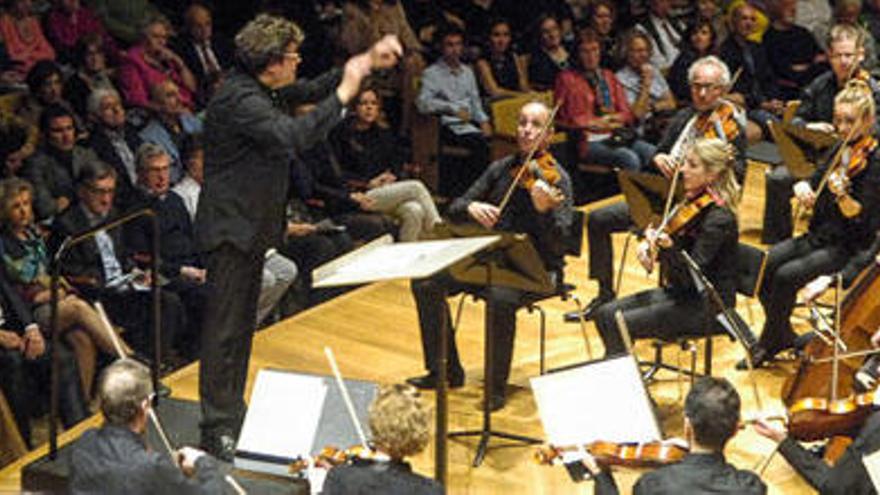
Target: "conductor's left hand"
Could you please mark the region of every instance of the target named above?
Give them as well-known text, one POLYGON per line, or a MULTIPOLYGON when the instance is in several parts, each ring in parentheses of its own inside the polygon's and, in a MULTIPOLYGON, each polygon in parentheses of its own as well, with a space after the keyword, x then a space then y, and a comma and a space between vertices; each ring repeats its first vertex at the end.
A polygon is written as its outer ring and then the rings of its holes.
POLYGON ((379 69, 388 68, 394 66, 403 55, 403 49, 397 37, 391 34, 386 35, 372 46, 369 52, 373 69, 379 69))

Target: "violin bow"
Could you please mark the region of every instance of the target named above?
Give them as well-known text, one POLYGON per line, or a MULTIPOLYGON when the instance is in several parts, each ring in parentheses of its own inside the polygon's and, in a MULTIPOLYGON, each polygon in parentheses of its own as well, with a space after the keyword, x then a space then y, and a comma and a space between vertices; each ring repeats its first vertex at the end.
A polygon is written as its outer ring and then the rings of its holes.
POLYGON ((346 385, 339 370, 332 350, 329 346, 325 346, 324 351, 334 375, 336 381, 350 417, 362 445, 365 450, 370 450, 362 427, 358 419, 346 385))
MULTIPOLYGON (((110 338, 119 359, 124 359, 127 357, 124 352, 118 337, 113 329, 105 310, 100 302, 96 302, 94 306, 96 311, 103 326, 110 338)), ((147 416, 152 423, 173 462, 176 466, 180 467, 177 451, 173 447, 156 413, 151 407, 147 412, 147 416)), ((246 492, 231 474, 227 474, 224 479, 235 491, 239 495, 246 495, 246 492)))
POLYGON ((549 117, 540 131, 538 138, 530 150, 517 173, 498 206, 499 212, 504 210, 527 167, 526 166, 532 159, 545 138, 548 131, 553 124, 555 117, 563 102, 559 101, 553 108, 549 117))

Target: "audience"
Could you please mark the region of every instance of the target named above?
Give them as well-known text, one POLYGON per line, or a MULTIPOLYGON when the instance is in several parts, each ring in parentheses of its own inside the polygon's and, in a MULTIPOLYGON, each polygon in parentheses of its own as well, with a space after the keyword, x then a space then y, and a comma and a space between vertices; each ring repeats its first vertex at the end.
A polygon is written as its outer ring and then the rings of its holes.
POLYGON ((530 91, 526 62, 524 57, 516 53, 512 41, 512 35, 510 23, 503 19, 498 19, 491 22, 487 45, 482 57, 476 62, 476 67, 484 94, 492 98, 513 96, 530 91))
POLYGON ((135 154, 141 143, 141 139, 133 126, 126 121, 126 112, 119 94, 115 89, 105 88, 98 88, 91 93, 88 100, 88 113, 92 128, 89 140, 89 146, 101 160, 114 168, 117 176, 115 203, 120 210, 126 211, 136 199, 135 188, 137 177, 135 154))
POLYGON ((686 104, 691 101, 691 93, 689 85, 689 69, 695 61, 708 55, 714 54, 716 35, 713 25, 709 22, 703 21, 698 21, 690 27, 683 37, 683 43, 680 51, 669 71, 667 80, 671 90, 678 102, 686 104))
POLYGON ((120 40, 121 44, 126 46, 136 43, 142 35, 141 27, 146 19, 154 18, 160 12, 147 0, 91 0, 89 4, 102 21, 105 27, 114 38, 120 40))
POLYGON ((660 117, 656 114, 668 114, 676 108, 676 101, 662 73, 650 61, 652 45, 647 35, 639 30, 631 30, 623 40, 625 66, 616 72, 616 76, 623 88, 631 111, 641 132, 645 122, 660 117))
POLYGON ((177 41, 174 46, 175 51, 179 54, 184 63, 191 71, 197 82, 198 103, 202 106, 207 103, 207 96, 212 93, 211 86, 231 64, 233 52, 232 47, 227 45, 222 37, 215 36, 213 30, 213 20, 211 11, 205 4, 194 2, 187 8, 184 15, 185 27, 184 34, 177 41))
POLYGON ((171 159, 171 185, 175 184, 184 176, 184 166, 181 161, 179 147, 185 136, 202 132, 202 122, 192 114, 190 110, 184 105, 179 87, 171 79, 156 83, 151 88, 151 105, 154 110, 154 115, 139 134, 142 141, 154 143, 160 145, 171 159))
POLYGON ((601 40, 603 68, 615 69, 619 67, 618 38, 616 35, 616 5, 610 0, 598 0, 590 2, 587 17, 590 26, 599 36, 601 40))
POLYGON ((570 67, 571 62, 569 52, 563 44, 561 31, 558 20, 554 16, 544 15, 537 23, 538 29, 539 45, 530 53, 528 67, 528 77, 530 84, 534 89, 541 90, 553 89, 557 76, 561 71, 570 67))
POLYGON ((7 8, 0 16, 0 38, 5 46, 6 53, 14 61, 19 63, 12 69, 18 81, 22 81, 31 68, 40 60, 54 60, 56 56, 56 51, 44 36, 39 18, 32 11, 32 0, 8 0, 4 2, 7 8))
POLYGON ((75 52, 79 50, 78 46, 84 36, 90 35, 97 36, 103 43, 115 59, 117 55, 116 43, 106 30, 102 22, 92 10, 86 6, 81 5, 80 0, 53 0, 53 7, 46 16, 46 34, 57 52, 57 59, 59 63, 81 65, 75 52))
POLYGON ((672 4, 672 0, 649 0, 649 13, 646 20, 637 26, 648 34, 653 43, 653 51, 651 61, 655 66, 664 71, 669 70, 679 54, 679 44, 685 38, 683 34, 685 30, 684 25, 670 16, 672 4))
POLYGON ((79 116, 88 116, 87 102, 90 94, 98 88, 115 89, 115 70, 108 65, 104 39, 97 33, 88 33, 80 38, 75 48, 72 61, 75 72, 68 79, 64 87, 64 94, 79 116))
POLYGON ((811 32, 805 28, 794 23, 798 5, 797 0, 768 0, 767 4, 772 23, 765 33, 762 41, 775 76, 782 99, 787 100, 797 99, 801 88, 805 87, 811 81, 823 70, 824 53, 811 32))

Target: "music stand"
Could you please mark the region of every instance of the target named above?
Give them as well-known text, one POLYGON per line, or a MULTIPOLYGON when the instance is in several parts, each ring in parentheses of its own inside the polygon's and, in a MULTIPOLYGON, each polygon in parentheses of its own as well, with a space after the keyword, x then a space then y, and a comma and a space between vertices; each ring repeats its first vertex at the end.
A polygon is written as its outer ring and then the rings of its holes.
MULTIPOLYGON (((383 280, 425 278, 433 275, 472 254, 497 242, 502 237, 496 234, 456 239, 445 239, 403 243, 393 243, 390 235, 384 236, 313 270, 313 287, 329 287, 360 284, 383 280)), ((435 479, 445 486, 447 466, 446 444, 447 432, 447 373, 438 373, 436 396, 435 479)), ((441 327, 438 342, 438 369, 446 371, 448 359, 448 330, 441 327)))
POLYGON ((837 135, 809 129, 802 125, 796 125, 791 123, 775 122, 770 122, 768 126, 785 164, 792 176, 796 179, 802 179, 809 178, 815 170, 815 165, 809 162, 805 154, 805 149, 810 149, 813 154, 832 147, 839 139, 837 135))
MULTIPOLYGON (((449 269, 450 274, 456 281, 485 288, 488 293, 494 287, 505 287, 542 295, 550 295, 555 291, 554 283, 544 268, 542 261, 526 235, 502 232, 498 242, 458 262, 449 269)), ((484 374, 483 421, 480 429, 453 432, 448 435, 454 437, 479 436, 480 440, 472 465, 478 467, 485 457, 491 436, 530 444, 541 443, 538 439, 510 433, 491 430, 491 400, 493 389, 493 379, 490 375, 494 362, 494 330, 490 324, 493 306, 487 297, 484 319, 484 374)), ((458 226, 444 225, 435 229, 435 236, 463 237, 489 232, 481 227, 472 225, 458 226)))
MULTIPOLYGON (((621 170, 618 174, 618 181, 626 202, 630 209, 630 215, 634 223, 639 229, 643 230, 651 224, 658 225, 662 219, 671 181, 665 177, 654 173, 636 172, 621 170)), ((674 199, 677 201, 683 197, 683 185, 679 180, 674 199)))

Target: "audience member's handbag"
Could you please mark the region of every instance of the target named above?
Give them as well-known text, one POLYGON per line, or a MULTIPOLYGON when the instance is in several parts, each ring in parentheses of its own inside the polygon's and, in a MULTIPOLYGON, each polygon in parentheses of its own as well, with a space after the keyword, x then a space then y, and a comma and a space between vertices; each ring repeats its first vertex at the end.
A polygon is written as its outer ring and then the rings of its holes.
POLYGON ((619 127, 614 129, 609 139, 609 144, 615 147, 629 147, 635 142, 638 137, 637 132, 633 129, 629 127, 619 127))

